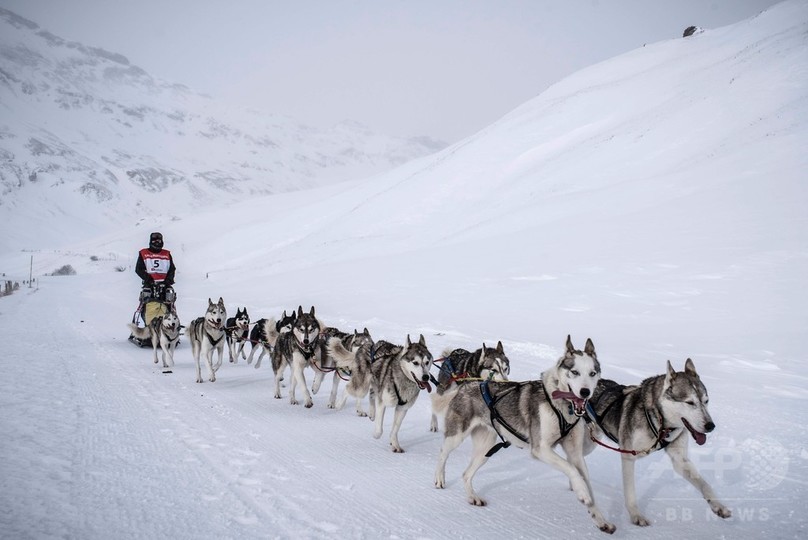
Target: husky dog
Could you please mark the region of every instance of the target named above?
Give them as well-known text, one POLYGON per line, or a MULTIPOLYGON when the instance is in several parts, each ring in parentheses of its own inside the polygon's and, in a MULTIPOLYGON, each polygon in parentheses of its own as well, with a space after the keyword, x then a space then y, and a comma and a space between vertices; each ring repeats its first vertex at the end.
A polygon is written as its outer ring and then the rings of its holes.
POLYGON ((438 414, 444 413, 449 403, 454 396, 458 387, 457 383, 466 380, 476 381, 484 380, 507 381, 510 370, 509 358, 505 355, 501 341, 498 341, 496 349, 488 348, 484 342, 482 348, 472 352, 462 349, 448 350, 443 352, 443 360, 440 367, 435 393, 431 395, 432 403, 432 413, 430 431, 438 432, 438 414))
POLYGON ((201 357, 203 353, 209 370, 209 379, 211 383, 216 381, 215 373, 222 364, 225 334, 224 323, 227 317, 223 299, 220 297, 215 305, 210 298, 205 315, 194 320, 189 324, 187 332, 196 363, 197 383, 202 383, 201 368, 201 357), (218 352, 218 362, 213 365, 213 357, 214 351, 218 352))
POLYGON ((252 364, 253 355, 257 346, 262 348, 255 366, 256 370, 260 368, 262 359, 266 354, 270 354, 277 340, 278 336, 282 333, 290 331, 296 318, 296 312, 293 310, 291 315, 287 315, 285 309, 281 318, 276 322, 274 318, 266 319, 261 319, 256 322, 250 334, 250 340, 253 345, 246 363, 252 364))
POLYGON ((383 420, 386 407, 394 407, 395 411, 390 440, 393 452, 400 453, 404 452, 398 441, 398 433, 402 422, 408 410, 415 402, 421 390, 426 389, 431 393, 430 378, 430 369, 433 358, 426 345, 423 334, 417 343, 412 343, 408 334, 404 348, 381 340, 372 348, 371 379, 369 394, 370 405, 369 416, 375 423, 374 438, 380 438, 383 432, 383 420))
POLYGON ((169 368, 174 366, 173 354, 180 337, 180 331, 182 327, 177 315, 169 311, 166 315, 153 318, 148 326, 140 329, 135 323, 129 323, 128 325, 133 335, 137 338, 143 340, 150 338, 154 353, 154 363, 158 363, 158 347, 162 349, 162 360, 164 373, 170 373, 169 368))
MULTIPOLYGON (((333 327, 324 327, 321 333, 320 344, 321 351, 319 356, 314 363, 316 371, 314 381, 312 385, 312 393, 316 394, 327 372, 333 372, 332 386, 327 408, 337 408, 336 403, 340 379, 347 375, 352 375, 352 368, 349 362, 344 362, 341 367, 329 350, 329 341, 333 338, 337 338, 348 352, 354 351, 364 345, 373 346, 373 341, 368 330, 364 328, 362 334, 355 330, 351 333, 344 333, 333 327)), ((361 396, 351 393, 357 400, 357 414, 360 410, 359 400, 367 394, 367 388, 361 396)), ((361 381, 356 381, 352 389, 354 392, 364 387, 361 381)), ((366 417, 366 413, 360 415, 366 417)))
POLYGON ((313 305, 309 313, 304 313, 300 305, 290 332, 280 334, 271 354, 273 371, 275 376, 275 399, 281 399, 280 385, 286 365, 291 368, 292 376, 289 392, 290 396, 290 403, 294 405, 298 404, 295 394, 297 383, 301 385, 305 398, 305 408, 313 407, 313 401, 305 380, 304 368, 308 366, 320 352, 319 344, 320 324, 315 316, 315 309, 313 305))
MULTIPOLYGON (((698 489, 714 513, 723 518, 731 517, 731 511, 720 502, 710 485, 701 477, 695 466, 687 457, 688 433, 699 446, 706 442, 706 433, 712 432, 715 427, 707 407, 709 401, 707 391, 696 370, 693 361, 688 358, 685 363, 684 372, 675 372, 668 360, 666 374, 648 378, 634 386, 625 386, 606 379, 601 380, 590 401, 599 428, 618 446, 621 453, 623 484, 625 503, 633 524, 645 527, 651 523, 640 513, 635 489, 634 472, 636 459, 661 449, 665 450, 672 462, 674 470, 698 489)), ((588 451, 594 446, 590 443, 588 451)))
POLYGON ((237 312, 235 317, 228 318, 225 326, 226 338, 229 354, 229 361, 232 363, 237 363, 239 356, 246 359, 246 355, 243 350, 248 338, 250 319, 246 307, 242 310, 237 307, 237 312))
POLYGON ((471 462, 462 475, 468 503, 481 507, 487 503, 475 491, 472 485, 473 476, 495 451, 512 443, 518 447, 529 447, 532 456, 552 466, 568 476, 571 488, 577 497, 587 508, 599 529, 612 534, 616 526, 606 521, 595 503, 582 450, 585 428, 582 420, 587 400, 592 394, 600 377, 600 367, 592 341, 588 339, 583 352, 574 348, 568 335, 565 353, 552 368, 543 373, 541 381, 507 382, 484 381, 478 384, 467 383, 459 386, 447 409, 445 417, 445 435, 435 475, 435 487, 445 488, 445 465, 449 454, 471 434, 473 445, 471 462), (566 460, 552 449, 560 443, 565 452, 566 460), (503 442, 495 445, 498 436, 503 442))
POLYGON ((362 333, 355 332, 342 337, 334 336, 329 339, 326 346, 328 357, 334 361, 335 375, 331 399, 335 400, 339 372, 350 372, 350 378, 338 402, 330 402, 328 407, 340 410, 344 407, 349 395, 356 398, 356 414, 364 418, 369 415, 362 407, 362 400, 369 392, 372 378, 371 367, 371 352, 374 344, 366 327, 362 333))

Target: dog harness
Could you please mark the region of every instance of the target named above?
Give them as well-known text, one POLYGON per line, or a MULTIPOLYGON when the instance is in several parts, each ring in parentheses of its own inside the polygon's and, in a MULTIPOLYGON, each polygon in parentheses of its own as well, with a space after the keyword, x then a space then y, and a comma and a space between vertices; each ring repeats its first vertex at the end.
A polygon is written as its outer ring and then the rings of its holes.
POLYGON ((671 443, 665 439, 671 430, 671 428, 666 428, 662 427, 664 423, 664 419, 658 409, 657 414, 660 421, 660 428, 658 429, 655 427, 651 417, 647 408, 644 409, 646 419, 653 434, 657 438, 657 442, 654 445, 659 444, 660 450, 665 448, 671 443))
MULTIPOLYGON (((212 346, 216 346, 225 336, 227 332, 223 332, 221 336, 218 339, 214 340, 213 338, 207 330, 206 327, 204 330, 207 337, 212 346)), ((207 326, 207 321, 204 322, 205 326, 207 326)), ((204 321, 204 318, 200 318, 203 319, 204 321)))
POLYGON ((645 416, 651 431, 656 438, 650 447, 644 450, 623 449, 619 447, 619 439, 605 429, 602 424, 602 420, 611 408, 620 399, 616 399, 610 403, 599 417, 588 402, 586 408, 587 415, 591 422, 597 425, 618 447, 612 447, 601 442, 594 434, 590 423, 590 439, 595 443, 608 449, 627 454, 644 456, 653 452, 658 445, 660 449, 664 449, 671 443, 665 439, 673 429, 661 427, 664 423, 664 417, 657 411, 660 422, 660 429, 657 429, 654 424, 647 408, 643 408, 645 416))
MULTIPOLYGON (((563 415, 553 404, 553 402, 544 385, 542 385, 546 398, 557 417, 559 425, 560 436, 554 444, 556 444, 562 439, 576 426, 580 419, 580 417, 576 418, 575 422, 570 424, 563 415)), ((572 404, 569 404, 569 412, 574 415, 572 404)), ((584 417, 587 422, 590 420, 586 417, 584 417)))
POLYGON ((486 453, 486 457, 490 457, 502 448, 507 448, 511 445, 510 441, 506 441, 496 426, 497 421, 512 434, 520 440, 527 444, 529 439, 517 431, 497 412, 496 407, 497 402, 512 391, 515 386, 508 391, 501 394, 496 397, 492 397, 489 388, 489 379, 480 383, 480 389, 482 397, 490 412, 490 419, 495 431, 502 441, 496 444, 486 453))

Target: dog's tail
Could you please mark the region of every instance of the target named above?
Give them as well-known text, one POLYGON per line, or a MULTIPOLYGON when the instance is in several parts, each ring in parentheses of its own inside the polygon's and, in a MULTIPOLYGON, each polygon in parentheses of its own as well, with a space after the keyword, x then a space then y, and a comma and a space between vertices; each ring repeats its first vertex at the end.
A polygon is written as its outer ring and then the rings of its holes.
POLYGON ((268 344, 272 347, 274 347, 280 334, 276 328, 277 321, 273 318, 269 318, 264 321, 264 335, 266 335, 268 344))
POLYGON ((131 322, 127 324, 133 336, 139 339, 146 339, 151 337, 151 331, 149 327, 140 328, 135 324, 131 322))
POLYGON ((328 354, 334 359, 338 368, 343 369, 353 369, 356 364, 356 352, 346 349, 342 343, 341 339, 337 337, 333 337, 328 340, 327 345, 328 354))

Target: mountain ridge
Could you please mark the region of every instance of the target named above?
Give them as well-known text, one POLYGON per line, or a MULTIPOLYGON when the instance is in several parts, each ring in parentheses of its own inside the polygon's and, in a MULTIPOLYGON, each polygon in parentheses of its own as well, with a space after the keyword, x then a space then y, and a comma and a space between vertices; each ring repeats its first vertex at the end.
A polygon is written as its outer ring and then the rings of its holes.
MULTIPOLYGON (((15 203, 34 196, 41 198, 41 207, 60 206, 62 200, 78 194, 84 210, 80 219, 89 219, 88 234, 98 219, 127 223, 147 215, 165 216, 214 204, 226 204, 243 198, 312 187, 373 175, 443 148, 446 144, 426 137, 403 138, 381 135, 348 120, 328 129, 316 129, 281 116, 237 109, 186 87, 156 79, 120 54, 63 39, 6 9, 0 9, 0 107, 5 109, 0 126, 0 219, 16 222, 23 231, 31 222, 13 211, 15 203), (35 184, 51 186, 53 193, 35 188, 35 184), (164 195, 181 188, 167 200, 164 195)), ((62 240, 57 233, 48 239, 26 238, 27 244, 62 240)))

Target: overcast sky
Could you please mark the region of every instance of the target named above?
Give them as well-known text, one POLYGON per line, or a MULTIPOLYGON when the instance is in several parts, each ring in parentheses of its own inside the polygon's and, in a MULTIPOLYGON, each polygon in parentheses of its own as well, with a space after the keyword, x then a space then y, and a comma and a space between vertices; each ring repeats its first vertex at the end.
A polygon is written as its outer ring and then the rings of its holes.
POLYGON ((450 143, 476 132, 536 95, 561 78, 581 68, 648 43, 679 37, 688 25, 716 28, 745 19, 778 2, 771 0, 417 0, 402 1, 357 0, 0 0, 0 4, 63 38, 120 53, 153 76, 246 106, 291 116, 307 124, 324 127, 346 119, 356 120, 379 132, 395 135, 427 135, 450 143))

